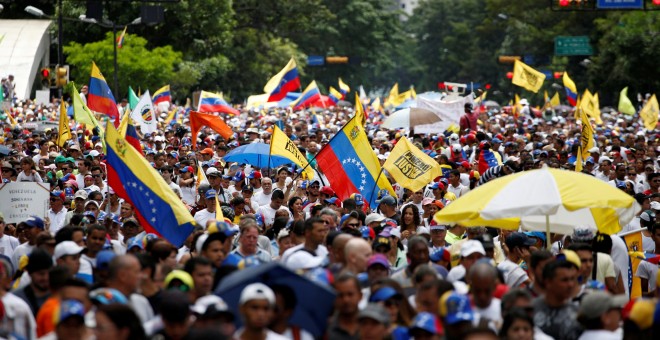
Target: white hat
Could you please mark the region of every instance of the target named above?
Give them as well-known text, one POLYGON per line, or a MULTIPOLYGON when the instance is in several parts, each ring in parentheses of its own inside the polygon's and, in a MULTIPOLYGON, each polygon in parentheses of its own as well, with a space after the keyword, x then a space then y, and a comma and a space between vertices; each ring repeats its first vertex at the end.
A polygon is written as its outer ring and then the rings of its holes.
POLYGON ((88 196, 88 193, 84 190, 81 189, 81 190, 76 191, 75 196, 74 194, 74 199, 78 198, 82 198, 83 200, 87 200, 88 196))
POLYGON ((660 202, 654 201, 653 200, 650 204, 650 208, 654 210, 660 210, 660 202))
POLYGON ((377 157, 380 160, 387 160, 387 156, 383 154, 378 154, 377 157))
POLYGON ((96 150, 91 150, 88 155, 88 156, 97 157, 101 154, 96 150))
POLYGON ((208 239, 208 235, 209 234, 205 233, 201 235, 200 235, 197 240, 195 246, 195 248, 198 254, 200 254, 201 253, 204 242, 208 239))
POLYGON ((281 229, 277 235, 276 240, 278 241, 283 238, 285 238, 290 236, 290 231, 284 228, 282 229, 281 229))
POLYGON ((63 256, 70 255, 76 255, 81 253, 84 248, 72 241, 64 241, 56 245, 54 252, 54 259, 56 260, 63 256))
POLYGON ((462 148, 460 144, 454 144, 452 145, 452 149, 454 152, 458 152, 462 150, 462 148))
POLYGON ((91 204, 95 205, 97 209, 100 207, 99 203, 97 201, 93 200, 89 200, 85 203, 85 207, 90 204, 91 204))
POLYGON ((588 150, 589 153, 596 153, 600 154, 600 151, 598 147, 595 146, 588 150))
POLYGON ((252 283, 244 288, 241 293, 239 301, 239 305, 242 305, 252 300, 263 299, 267 300, 271 306, 275 304, 275 295, 271 288, 262 283, 252 283))
POLYGON ((325 258, 320 256, 315 256, 308 252, 304 251, 299 251, 292 254, 287 260, 285 264, 288 268, 294 271, 301 270, 313 269, 321 266, 325 258))
POLYGON ((368 225, 373 222, 381 222, 386 219, 385 218, 384 216, 377 213, 372 213, 365 217, 365 224, 368 225))
POLYGON ((227 311, 229 310, 227 305, 222 298, 215 295, 205 295, 207 296, 200 297, 190 309, 195 313, 201 315, 205 314, 209 307, 214 306, 216 311, 227 311))
POLYGON ((610 161, 608 162, 612 163, 612 159, 608 158, 610 157, 604 156, 599 158, 599 164, 603 163, 605 161, 610 161))
POLYGON ((519 103, 521 104, 519 105, 529 105, 529 103, 527 99, 526 98, 522 98, 524 99, 521 99, 519 103))
POLYGON ((483 246, 480 241, 474 240, 467 240, 462 246, 460 252, 461 257, 467 257, 474 253, 479 253, 485 256, 486 255, 485 250, 483 246))
POLYGON ((164 142, 165 140, 164 136, 159 135, 155 137, 154 140, 156 142, 164 142))
POLYGON ((209 167, 206 171, 206 175, 208 176, 213 174, 214 175, 219 174, 217 175, 221 175, 221 174, 217 168, 213 167, 209 167))
POLYGON ((427 227, 421 226, 417 228, 417 234, 420 235, 430 235, 430 231, 427 227))
POLYGON ((390 235, 392 236, 396 236, 397 238, 401 238, 401 233, 400 228, 392 228, 390 231, 390 235))

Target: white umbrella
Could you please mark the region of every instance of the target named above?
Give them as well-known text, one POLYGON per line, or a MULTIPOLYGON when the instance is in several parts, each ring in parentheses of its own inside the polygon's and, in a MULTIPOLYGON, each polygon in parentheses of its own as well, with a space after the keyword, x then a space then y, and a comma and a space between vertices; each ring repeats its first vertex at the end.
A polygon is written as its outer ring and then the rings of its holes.
POLYGON ((440 117, 430 110, 418 108, 405 108, 395 112, 386 118, 381 127, 390 129, 409 128, 419 125, 432 124, 442 120, 440 117))

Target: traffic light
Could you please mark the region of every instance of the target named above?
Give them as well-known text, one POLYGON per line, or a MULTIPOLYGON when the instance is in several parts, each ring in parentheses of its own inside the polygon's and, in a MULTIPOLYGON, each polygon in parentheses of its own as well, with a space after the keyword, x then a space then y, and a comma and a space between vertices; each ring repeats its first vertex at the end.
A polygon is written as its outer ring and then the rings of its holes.
POLYGON ((46 88, 50 87, 51 79, 51 71, 49 68, 45 67, 46 68, 42 68, 40 72, 41 74, 41 81, 42 87, 46 88))
POLYGON ((56 87, 65 87, 69 80, 69 66, 67 65, 58 65, 56 68, 56 87))
POLYGON ((502 64, 512 64, 517 60, 521 60, 521 57, 519 56, 499 56, 498 58, 498 62, 502 64))
POLYGON ((553 75, 554 78, 557 79, 561 78, 563 76, 563 72, 554 72, 553 75))
POLYGON ((597 0, 551 0, 552 5, 551 6, 551 10, 568 11, 584 11, 595 10, 596 6, 597 0))
POLYGON ((492 86, 490 83, 486 83, 488 84, 485 84, 484 88, 487 90, 489 90, 493 87, 492 86))
POLYGON ((349 57, 347 56, 326 56, 326 64, 347 64, 349 61, 349 57))

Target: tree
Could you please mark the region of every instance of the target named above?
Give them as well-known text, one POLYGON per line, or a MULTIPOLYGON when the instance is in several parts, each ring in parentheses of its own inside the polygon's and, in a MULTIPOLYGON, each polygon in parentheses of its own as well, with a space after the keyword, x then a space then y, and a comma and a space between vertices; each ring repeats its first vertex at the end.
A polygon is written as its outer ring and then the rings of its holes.
MULTIPOLYGON (((173 50, 171 46, 157 47, 150 50, 146 48, 147 42, 144 38, 131 34, 127 34, 123 46, 118 52, 118 74, 120 93, 114 94, 117 101, 126 96, 128 86, 130 85, 134 88, 149 89, 156 89, 171 82, 175 77, 175 69, 182 60, 182 54, 173 50)), ((71 79, 81 84, 88 83, 91 70, 91 62, 94 61, 103 73, 108 83, 112 86, 113 81, 114 63, 113 44, 115 43, 112 32, 107 32, 104 40, 85 44, 81 44, 74 42, 64 47, 64 52, 67 56, 67 61, 71 66, 71 79)))

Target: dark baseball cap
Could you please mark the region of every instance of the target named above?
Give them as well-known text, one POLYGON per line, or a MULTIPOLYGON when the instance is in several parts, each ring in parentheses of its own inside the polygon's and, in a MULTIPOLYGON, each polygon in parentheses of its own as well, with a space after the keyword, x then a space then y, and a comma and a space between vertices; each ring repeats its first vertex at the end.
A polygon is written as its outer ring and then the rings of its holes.
POLYGON ((537 242, 525 234, 521 232, 515 232, 510 234, 510 235, 506 237, 505 243, 510 250, 516 247, 528 247, 533 245, 537 242))

